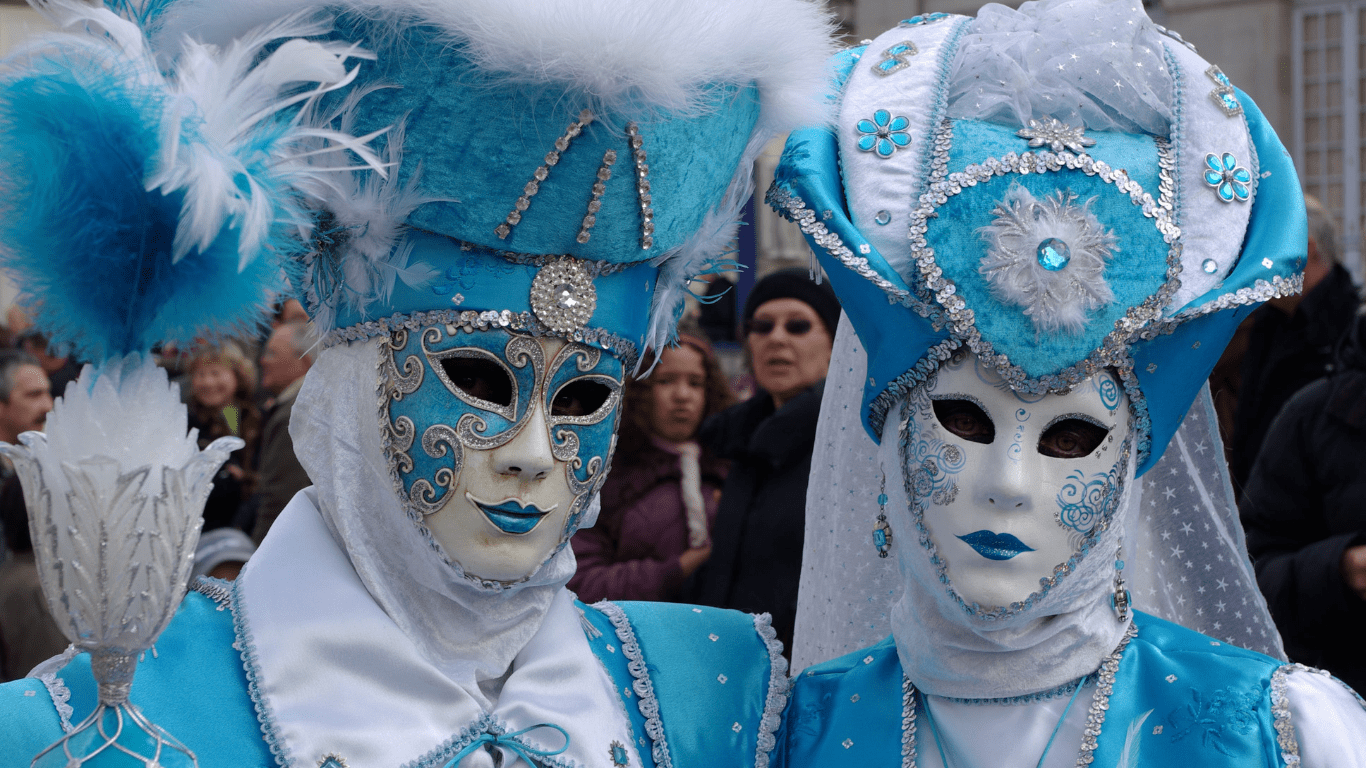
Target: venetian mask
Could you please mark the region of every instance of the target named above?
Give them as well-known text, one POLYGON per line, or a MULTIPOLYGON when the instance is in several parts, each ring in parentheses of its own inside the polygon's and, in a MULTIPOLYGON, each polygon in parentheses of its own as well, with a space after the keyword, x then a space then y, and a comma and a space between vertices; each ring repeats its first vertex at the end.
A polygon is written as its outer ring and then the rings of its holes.
POLYGON ((381 348, 385 392, 382 417, 386 453, 397 489, 410 513, 466 576, 482 582, 507 584, 525 580, 567 543, 606 475, 614 443, 624 370, 621 360, 594 347, 497 329, 483 330, 441 324, 416 331, 396 330, 381 348))
POLYGON ((1107 369, 1077 384, 1066 394, 1027 395, 1014 392, 1001 377, 972 354, 961 350, 904 401, 895 448, 906 487, 910 519, 901 521, 901 530, 916 530, 940 573, 967 608, 999 615, 1017 609, 1075 567, 1117 509, 1130 459, 1132 427, 1127 397, 1117 377, 1107 369))

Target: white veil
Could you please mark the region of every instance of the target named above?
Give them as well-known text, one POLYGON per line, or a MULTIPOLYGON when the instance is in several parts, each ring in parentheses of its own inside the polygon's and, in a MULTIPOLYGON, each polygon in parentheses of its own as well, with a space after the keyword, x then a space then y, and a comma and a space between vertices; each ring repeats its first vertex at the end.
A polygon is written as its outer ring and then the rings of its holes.
MULTIPOLYGON (((1284 659, 1282 644, 1256 583, 1246 549, 1210 401, 1207 387, 1197 398, 1161 460, 1134 485, 1119 518, 1124 524, 1125 577, 1137 608, 1225 641, 1284 659)), ((867 357, 848 319, 842 315, 826 382, 808 490, 805 542, 792 662, 793 671, 875 644, 891 633, 890 610, 902 591, 895 558, 879 558, 872 544, 872 527, 878 513, 877 496, 881 471, 874 443, 863 428, 860 415, 867 357)))

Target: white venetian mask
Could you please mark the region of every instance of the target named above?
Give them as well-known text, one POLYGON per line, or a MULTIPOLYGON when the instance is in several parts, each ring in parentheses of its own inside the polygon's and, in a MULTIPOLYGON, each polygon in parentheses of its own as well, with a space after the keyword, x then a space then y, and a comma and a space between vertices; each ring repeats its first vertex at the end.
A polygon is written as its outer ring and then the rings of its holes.
MULTIPOLYGON (((980 363, 976 355, 960 351, 904 403, 896 450, 906 487, 910 519, 898 513, 901 529, 909 533, 922 524, 938 570, 965 605, 990 613, 1009 612, 1046 587, 1054 575, 1069 571, 1117 506, 1131 451, 1129 402, 1118 379, 1107 369, 1081 382, 1066 394, 1022 395, 1013 391, 995 371, 980 363)), ((904 546, 914 546, 912 534, 901 538, 904 546)))

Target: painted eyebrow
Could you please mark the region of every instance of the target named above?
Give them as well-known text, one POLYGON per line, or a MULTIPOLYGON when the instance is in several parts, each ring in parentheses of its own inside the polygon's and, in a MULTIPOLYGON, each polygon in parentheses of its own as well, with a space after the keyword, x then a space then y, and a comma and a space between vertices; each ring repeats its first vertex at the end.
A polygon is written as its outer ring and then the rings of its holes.
POLYGON ((932 401, 964 400, 972 403, 982 410, 991 421, 995 424, 995 419, 992 415, 990 409, 979 399, 967 393, 946 393, 944 394, 933 394, 929 396, 932 401))
POLYGON ((1042 433, 1046 433, 1050 428, 1065 420, 1072 419, 1076 419, 1087 422, 1108 432, 1115 428, 1113 425, 1106 425, 1098 419, 1087 414, 1081 413, 1069 413, 1060 415, 1049 421, 1041 431, 1042 433))

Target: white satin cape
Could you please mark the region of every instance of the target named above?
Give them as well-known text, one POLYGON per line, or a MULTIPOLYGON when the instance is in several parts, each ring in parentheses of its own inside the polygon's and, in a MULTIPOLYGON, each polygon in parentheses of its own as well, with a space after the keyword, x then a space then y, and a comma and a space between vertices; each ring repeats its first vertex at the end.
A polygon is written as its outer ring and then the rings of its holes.
MULTIPOLYGON (((281 514, 259 551, 252 557, 241 576, 236 611, 253 658, 258 712, 268 718, 290 765, 312 768, 330 754, 344 759, 347 768, 397 768, 415 761, 444 744, 489 712, 510 732, 544 723, 555 723, 570 734, 569 748, 558 757, 583 766, 605 765, 613 740, 628 747, 633 765, 640 765, 629 725, 610 679, 588 646, 571 592, 559 588, 532 639, 517 652, 496 703, 487 711, 472 680, 454 681, 426 659, 370 595, 320 517, 311 488, 299 493, 281 514)), ((546 751, 555 751, 564 740, 552 729, 538 729, 525 738, 546 751)), ((481 750, 462 761, 461 768, 493 765, 490 757, 481 750)), ((523 765, 514 753, 504 752, 504 766, 523 765)))

